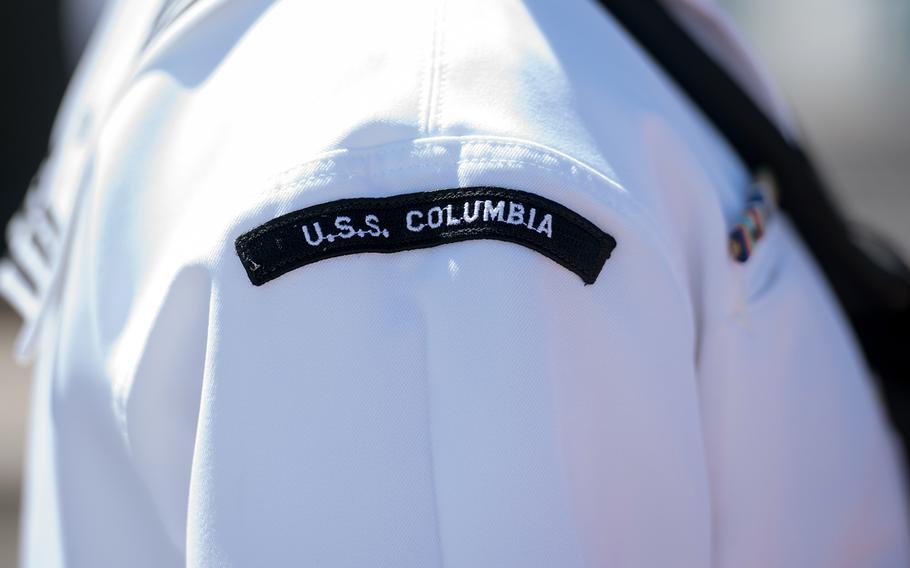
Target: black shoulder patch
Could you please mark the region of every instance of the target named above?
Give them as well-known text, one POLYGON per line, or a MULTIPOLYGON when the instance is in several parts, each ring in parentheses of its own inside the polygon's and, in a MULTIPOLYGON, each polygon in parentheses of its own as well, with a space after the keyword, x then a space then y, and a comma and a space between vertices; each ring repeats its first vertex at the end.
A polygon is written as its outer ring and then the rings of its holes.
POLYGON ((539 252, 580 276, 585 284, 593 284, 616 245, 615 239, 581 216, 558 203, 531 193, 494 187, 469 187, 422 192, 379 198, 344 199, 313 206, 278 217, 238 237, 236 241, 236 251, 252 283, 258 286, 304 265, 339 256, 362 253, 390 253, 436 246, 473 239, 493 239, 515 243, 539 252))

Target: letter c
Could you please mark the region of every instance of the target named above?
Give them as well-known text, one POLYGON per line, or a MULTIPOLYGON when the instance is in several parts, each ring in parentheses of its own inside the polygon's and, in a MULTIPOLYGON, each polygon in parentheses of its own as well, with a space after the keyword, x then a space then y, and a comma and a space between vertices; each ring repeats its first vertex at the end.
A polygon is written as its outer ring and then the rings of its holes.
POLYGON ((413 232, 419 232, 426 226, 423 222, 415 226, 412 221, 414 217, 418 217, 423 218, 423 214, 419 211, 409 211, 406 216, 406 223, 407 229, 413 232))

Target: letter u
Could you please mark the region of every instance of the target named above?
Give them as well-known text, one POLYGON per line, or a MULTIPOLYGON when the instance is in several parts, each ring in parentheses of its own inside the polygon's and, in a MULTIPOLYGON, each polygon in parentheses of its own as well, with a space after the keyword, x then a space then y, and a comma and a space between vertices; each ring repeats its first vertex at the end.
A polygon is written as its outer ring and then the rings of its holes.
POLYGON ((479 216, 480 211, 479 211, 482 201, 475 201, 474 206, 473 215, 469 215, 470 202, 464 202, 464 211, 463 218, 466 223, 471 223, 477 220, 479 216))
POLYGON ((318 238, 314 241, 311 237, 307 226, 303 224, 302 228, 306 240, 309 245, 314 246, 318 246, 324 239, 322 231, 319 222, 312 223, 316 234, 318 238))

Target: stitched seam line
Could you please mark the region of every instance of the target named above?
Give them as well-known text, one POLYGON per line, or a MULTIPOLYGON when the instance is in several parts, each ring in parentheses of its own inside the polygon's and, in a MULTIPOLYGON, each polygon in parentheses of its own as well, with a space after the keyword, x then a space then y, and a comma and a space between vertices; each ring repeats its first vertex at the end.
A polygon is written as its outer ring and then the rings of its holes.
MULTIPOLYGON (((545 246, 533 240, 509 235, 494 235, 474 236, 473 233, 479 233, 483 230, 463 230, 456 234, 448 234, 439 241, 430 241, 419 243, 419 246, 391 249, 384 248, 380 249, 363 248, 349 251, 335 251, 331 254, 310 259, 303 257, 296 258, 293 262, 289 259, 275 264, 274 268, 256 272, 258 277, 266 278, 276 273, 285 273, 290 270, 282 270, 289 266, 300 267, 313 263, 338 257, 369 253, 387 254, 428 248, 472 240, 494 240, 522 245, 537 251, 544 251, 546 256, 568 267, 574 272, 582 275, 587 279, 592 279, 597 270, 589 269, 579 262, 576 257, 570 257, 549 246, 545 246)), ((604 253, 598 256, 596 267, 600 267, 611 255, 609 247, 601 247, 604 253)))
POLYGON ((438 87, 438 54, 440 47, 442 0, 437 0, 432 16, 432 26, 429 59, 425 76, 425 91, 421 104, 419 130, 427 136, 433 127, 433 120, 434 104, 436 97, 436 91, 438 87))
POLYGON ((447 69, 446 62, 446 48, 447 38, 445 21, 447 16, 447 0, 439 0, 436 22, 436 37, 435 72, 435 87, 433 91, 433 98, 430 102, 427 130, 428 133, 440 130, 441 120, 441 111, 443 103, 447 69))
MULTIPOLYGON (((404 245, 422 241, 426 241, 428 247, 447 243, 463 237, 463 240, 468 240, 475 235, 484 235, 475 239, 500 240, 530 245, 533 249, 541 249, 546 251, 562 261, 575 267, 578 271, 587 272, 581 269, 577 255, 571 256, 564 254, 552 245, 544 244, 529 238, 524 238, 516 234, 503 235, 497 234, 488 227, 458 229, 436 235, 431 238, 425 236, 421 238, 403 237, 400 242, 404 245), (493 232, 490 236, 483 233, 493 232)), ((267 276, 286 266, 308 259, 311 255, 301 254, 274 263, 274 267, 263 270, 257 273, 267 276)), ((337 256, 367 252, 400 252, 408 249, 383 248, 375 250, 362 246, 349 250, 339 249, 337 256)), ((565 236, 560 238, 579 244, 587 244, 582 241, 565 236)), ((594 238, 602 245, 608 244, 608 240, 599 236, 594 238)), ((612 253, 608 252, 603 256, 606 261, 612 253)), ((313 260, 322 260, 321 257, 313 260)), ((608 250, 608 246, 603 249, 608 250)))

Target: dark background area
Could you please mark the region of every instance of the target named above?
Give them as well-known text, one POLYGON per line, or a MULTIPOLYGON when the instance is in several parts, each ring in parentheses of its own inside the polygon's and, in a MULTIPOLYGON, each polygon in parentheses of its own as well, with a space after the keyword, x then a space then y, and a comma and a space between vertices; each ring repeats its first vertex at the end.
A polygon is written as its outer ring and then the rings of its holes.
MULTIPOLYGON (((75 58, 84 41, 88 25, 100 5, 100 0, 91 5, 63 0, 5 0, 0 3, 0 255, 6 251, 5 227, 9 218, 19 206, 32 177, 47 154, 49 134, 75 58)), ((0 568, 14 568, 17 554, 19 496, 30 384, 28 380, 29 370, 13 362, 12 346, 18 331, 18 319, 0 299, 0 568)))
MULTIPOLYGON (((7 0, 0 3, 0 75, 3 85, 0 89, 0 175, 0 227, 5 227, 7 220, 17 208, 32 177, 46 154, 50 129, 66 83, 68 71, 64 58, 64 49, 60 24, 60 3, 52 0, 31 0, 15 1, 7 0)), ((0 235, 0 251, 6 251, 5 230, 0 235)))

